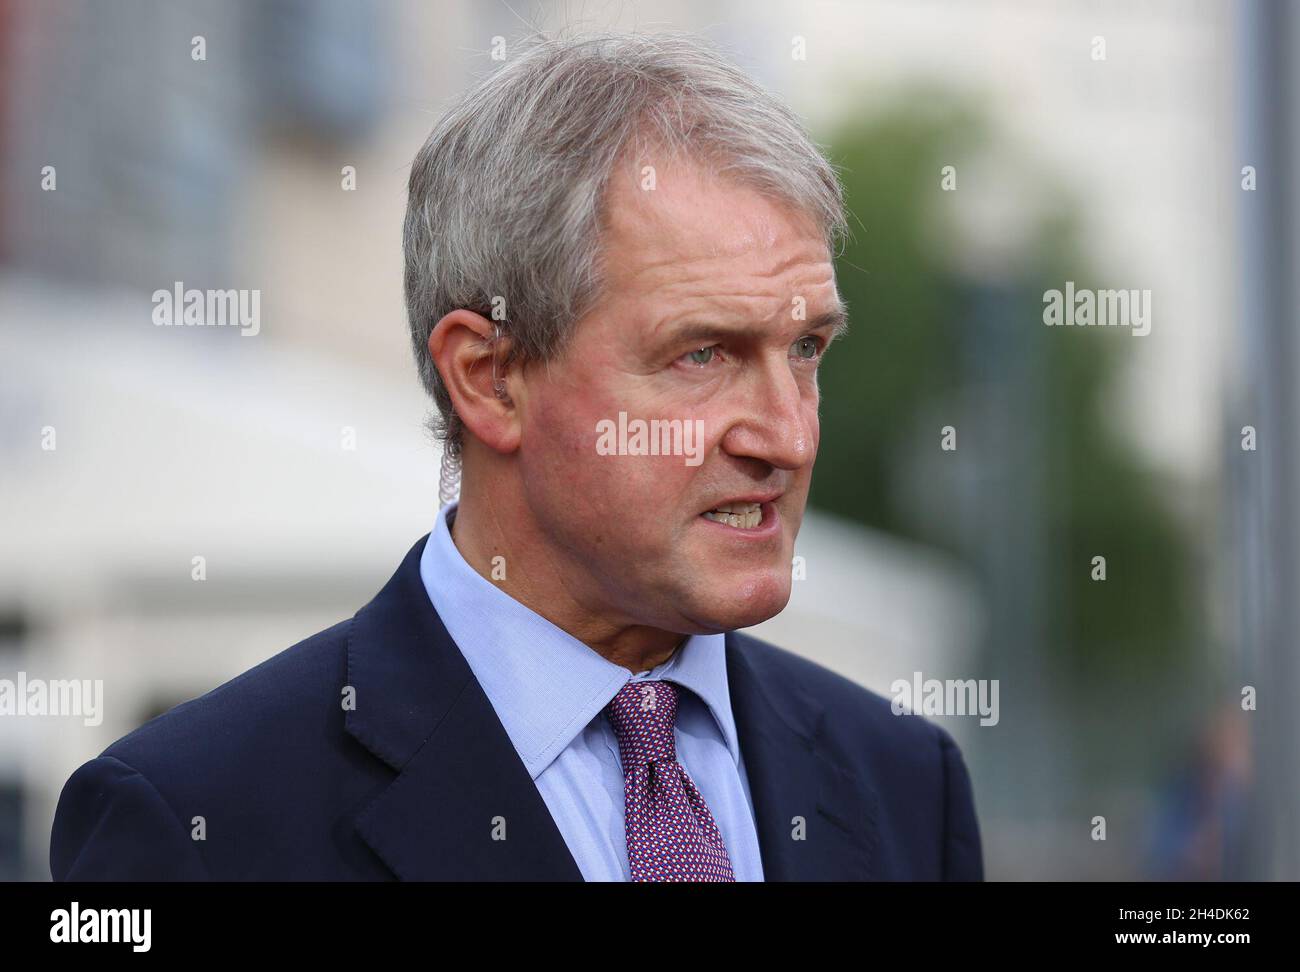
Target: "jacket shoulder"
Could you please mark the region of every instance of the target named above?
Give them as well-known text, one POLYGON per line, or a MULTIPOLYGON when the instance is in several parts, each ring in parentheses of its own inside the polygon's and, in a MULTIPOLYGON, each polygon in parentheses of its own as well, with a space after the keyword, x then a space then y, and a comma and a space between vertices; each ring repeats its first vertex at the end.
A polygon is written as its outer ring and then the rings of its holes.
POLYGON ((765 692, 776 699, 799 700, 797 708, 817 714, 813 745, 876 793, 877 822, 885 836, 880 850, 879 873, 884 877, 974 881, 983 880, 982 849, 970 775, 960 750, 949 732, 921 716, 895 709, 891 700, 797 654, 736 631, 736 649, 741 652, 765 692))
POLYGON ((373 865, 364 849, 336 834, 337 821, 386 778, 385 769, 345 732, 341 691, 346 686, 350 620, 314 634, 197 698, 180 704, 112 743, 99 757, 82 764, 63 786, 52 826, 50 861, 54 880, 150 879, 161 880, 244 879, 268 872, 316 880, 340 875, 340 860, 317 853, 321 846, 337 846, 351 872, 367 873, 373 865))
POLYGON ((832 734, 850 734, 863 739, 883 740, 895 746, 933 748, 945 739, 952 744, 951 736, 941 727, 920 716, 895 712, 890 699, 798 654, 763 641, 750 635, 736 632, 737 647, 751 665, 766 688, 774 693, 793 692, 825 713, 825 727, 832 734))
POLYGON ((180 703, 114 742, 100 755, 113 757, 153 778, 175 760, 182 760, 192 773, 195 757, 214 761, 237 754, 248 745, 264 746, 268 740, 302 735, 309 728, 304 714, 333 700, 336 709, 346 678, 347 650, 352 618, 320 631, 280 652, 196 698, 180 703))

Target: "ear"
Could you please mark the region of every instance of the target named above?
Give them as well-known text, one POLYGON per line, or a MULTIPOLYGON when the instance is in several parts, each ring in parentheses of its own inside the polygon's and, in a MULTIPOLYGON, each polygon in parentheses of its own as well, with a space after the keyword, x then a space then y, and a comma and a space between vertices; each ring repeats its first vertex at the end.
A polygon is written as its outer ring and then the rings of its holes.
POLYGON ((495 451, 505 453, 514 451, 519 445, 519 417, 510 393, 504 362, 509 340, 503 336, 495 348, 493 342, 495 330, 493 322, 473 311, 458 309, 447 314, 436 324, 429 337, 427 348, 447 388, 456 412, 464 426, 481 442, 495 451), (497 357, 497 388, 493 387, 493 354, 497 357))

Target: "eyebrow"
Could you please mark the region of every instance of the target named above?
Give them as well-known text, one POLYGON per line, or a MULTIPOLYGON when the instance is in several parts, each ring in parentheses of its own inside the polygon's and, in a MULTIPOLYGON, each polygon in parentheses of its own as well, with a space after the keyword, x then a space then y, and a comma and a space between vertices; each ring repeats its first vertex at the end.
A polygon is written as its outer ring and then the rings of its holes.
MULTIPOLYGON (((739 335, 755 338, 763 337, 767 331, 763 327, 746 324, 731 326, 724 324, 696 322, 686 324, 663 335, 661 343, 672 344, 713 340, 719 337, 739 335)), ((827 345, 848 330, 848 317, 846 309, 841 305, 807 320, 805 330, 809 332, 831 328, 832 332, 827 341, 827 345)))
POLYGON ((818 315, 809 322, 808 330, 818 330, 828 327, 832 327, 831 341, 847 332, 849 324, 847 309, 841 304, 827 312, 818 315))

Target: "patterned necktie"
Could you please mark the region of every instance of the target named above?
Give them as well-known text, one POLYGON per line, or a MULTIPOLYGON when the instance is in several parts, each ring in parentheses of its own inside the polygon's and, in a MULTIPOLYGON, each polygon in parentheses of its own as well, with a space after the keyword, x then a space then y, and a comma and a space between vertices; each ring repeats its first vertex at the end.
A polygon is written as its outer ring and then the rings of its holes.
POLYGON ((618 741, 625 780, 625 825, 628 857, 632 881, 671 882, 732 882, 735 878, 723 838, 701 794, 677 760, 673 733, 677 711, 677 688, 664 681, 628 681, 605 709, 618 741))

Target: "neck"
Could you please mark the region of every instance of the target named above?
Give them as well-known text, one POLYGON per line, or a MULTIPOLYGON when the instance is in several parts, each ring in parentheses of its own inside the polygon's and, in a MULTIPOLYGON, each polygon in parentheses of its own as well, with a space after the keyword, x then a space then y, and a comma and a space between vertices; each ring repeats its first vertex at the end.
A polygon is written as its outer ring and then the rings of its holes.
POLYGON ((581 565, 566 565, 536 528, 525 505, 512 495, 496 491, 491 494, 470 488, 470 479, 466 476, 450 530, 453 543, 467 563, 486 580, 611 662, 636 673, 648 671, 668 660, 685 638, 680 634, 613 618, 609 609, 587 603, 583 593, 564 577, 581 576, 581 565), (504 565, 505 571, 494 570, 494 565, 504 565))

